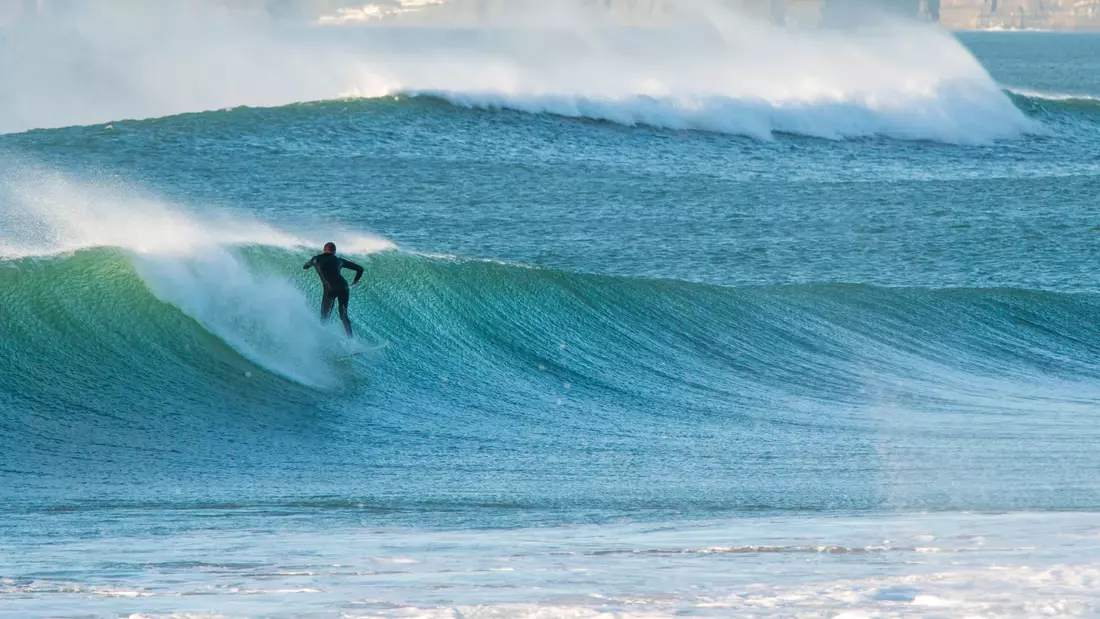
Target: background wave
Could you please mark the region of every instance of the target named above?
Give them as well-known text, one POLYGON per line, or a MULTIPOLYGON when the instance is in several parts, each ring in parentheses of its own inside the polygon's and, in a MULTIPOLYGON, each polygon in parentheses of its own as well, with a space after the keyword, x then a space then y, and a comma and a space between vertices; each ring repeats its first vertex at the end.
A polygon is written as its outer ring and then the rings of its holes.
POLYGON ((1075 112, 1089 114, 1095 114, 1100 113, 1100 97, 1084 95, 1076 95, 1049 93, 1041 93, 1033 91, 1018 91, 1008 90, 1009 94, 1016 105, 1026 112, 1034 113, 1067 112, 1075 112))
POLYGON ((703 1, 685 6, 676 18, 644 29, 625 28, 592 11, 553 10, 545 20, 527 15, 485 23, 431 23, 408 27, 331 28, 251 21, 232 14, 166 7, 129 8, 120 16, 108 6, 91 5, 64 18, 26 24, 0 44, 0 72, 11 93, 0 104, 0 131, 146 118, 236 106, 274 106, 348 96, 373 97, 403 93, 433 93, 461 105, 540 112, 670 128, 716 131, 767 139, 777 132, 831 138, 878 136, 970 144, 1017 138, 1038 128, 1015 108, 966 49, 949 35, 923 24, 884 21, 869 30, 787 30, 703 1))

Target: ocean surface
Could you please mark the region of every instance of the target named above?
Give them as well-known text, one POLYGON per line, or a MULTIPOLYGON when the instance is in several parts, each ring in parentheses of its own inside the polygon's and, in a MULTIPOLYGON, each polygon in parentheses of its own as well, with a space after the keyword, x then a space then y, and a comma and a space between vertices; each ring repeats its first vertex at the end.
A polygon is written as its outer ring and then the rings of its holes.
MULTIPOLYGON (((255 76, 270 45, 212 77, 128 70, 66 92, 52 77, 108 70, 110 54, 90 44, 79 65, 19 70, 20 36, 1 41, 0 134, 0 617, 172 619, 431 617, 1095 617, 1100 615, 1100 36, 1044 33, 945 33, 914 25, 887 35, 799 34, 740 63, 700 52, 726 43, 658 33, 664 56, 639 43, 639 32, 584 40, 591 62, 575 63, 576 45, 545 61, 550 34, 468 30, 419 33, 433 43, 406 64, 384 57, 386 92, 351 87, 307 59, 255 76), (350 301, 356 344, 316 318, 320 284, 300 266, 329 239, 368 271, 350 301), (284 86, 307 73, 315 90, 284 86), (377 347, 347 362, 349 349, 377 347)), ((409 39, 406 31, 351 30, 340 45, 390 49, 409 39)), ((294 59, 320 34, 297 38, 294 59)))

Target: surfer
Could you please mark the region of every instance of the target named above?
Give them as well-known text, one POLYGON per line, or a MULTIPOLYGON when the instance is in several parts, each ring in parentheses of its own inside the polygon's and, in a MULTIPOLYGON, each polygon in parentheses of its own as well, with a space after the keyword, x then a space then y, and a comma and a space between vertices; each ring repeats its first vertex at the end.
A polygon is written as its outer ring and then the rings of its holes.
POLYGON ((329 242, 324 245, 323 253, 311 258, 303 267, 304 271, 314 267, 321 280, 323 287, 321 309, 321 320, 328 320, 334 301, 339 301, 339 315, 348 337, 352 337, 352 329, 347 310, 349 299, 349 285, 342 275, 340 270, 347 269, 355 271, 356 275, 351 285, 357 285, 364 273, 363 267, 347 260, 342 259, 336 256, 336 244, 329 242))

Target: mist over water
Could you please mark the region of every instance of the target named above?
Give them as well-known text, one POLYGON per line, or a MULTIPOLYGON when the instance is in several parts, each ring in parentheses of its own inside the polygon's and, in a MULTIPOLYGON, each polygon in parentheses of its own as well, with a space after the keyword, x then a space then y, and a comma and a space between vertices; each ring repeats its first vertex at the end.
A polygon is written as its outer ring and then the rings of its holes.
POLYGON ((215 5, 85 4, 69 13, 32 19, 12 30, 0 46, 0 73, 4 78, 0 131, 10 131, 162 116, 238 106, 273 106, 324 99, 428 93, 465 105, 600 119, 623 124, 712 131, 769 139, 777 132, 836 138, 878 135, 959 143, 982 143, 1039 130, 1010 103, 971 55, 949 35, 929 25, 884 16, 860 27, 819 29, 785 28, 712 2, 678 3, 675 12, 657 14, 648 9, 601 11, 569 3, 501 3, 496 11, 473 13, 451 3, 381 20, 330 25, 272 18, 268 14, 220 9, 215 5))

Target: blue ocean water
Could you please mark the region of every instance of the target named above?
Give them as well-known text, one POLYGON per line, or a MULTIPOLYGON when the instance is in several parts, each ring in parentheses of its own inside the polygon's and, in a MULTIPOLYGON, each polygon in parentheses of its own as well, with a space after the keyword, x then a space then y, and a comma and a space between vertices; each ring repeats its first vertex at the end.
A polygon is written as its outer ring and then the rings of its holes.
MULTIPOLYGON (((13 69, 19 36, 7 41, 6 71, 26 88, 6 94, 7 128, 0 147, 0 617, 236 617, 1091 616, 1098 612, 1100 510, 1100 310, 1096 197, 1100 181, 1100 36, 1044 33, 946 33, 916 26, 891 36, 786 34, 786 52, 728 69, 737 80, 705 91, 683 60, 717 43, 654 35, 664 51, 677 40, 686 52, 658 58, 629 33, 607 35, 609 52, 580 67, 527 62, 522 32, 465 30, 419 33, 434 45, 478 52, 455 57, 450 72, 511 76, 506 88, 483 80, 464 87, 408 69, 392 91, 258 103, 213 80, 191 84, 218 105, 141 98, 121 72, 113 83, 124 95, 87 91, 89 119, 52 100, 31 104, 46 88, 13 69), (368 270, 350 306, 360 345, 389 344, 349 362, 339 328, 316 320, 319 285, 300 265, 329 239, 368 270), (653 71, 633 92, 615 70, 653 71), (502 48, 520 60, 503 69, 488 56, 502 48), (825 64, 854 63, 835 75, 825 64)), ((406 44, 409 33, 372 30, 339 35, 369 49, 406 44)), ((143 73, 143 93, 179 94, 143 73)), ((84 71, 106 62, 91 54, 84 71)))

